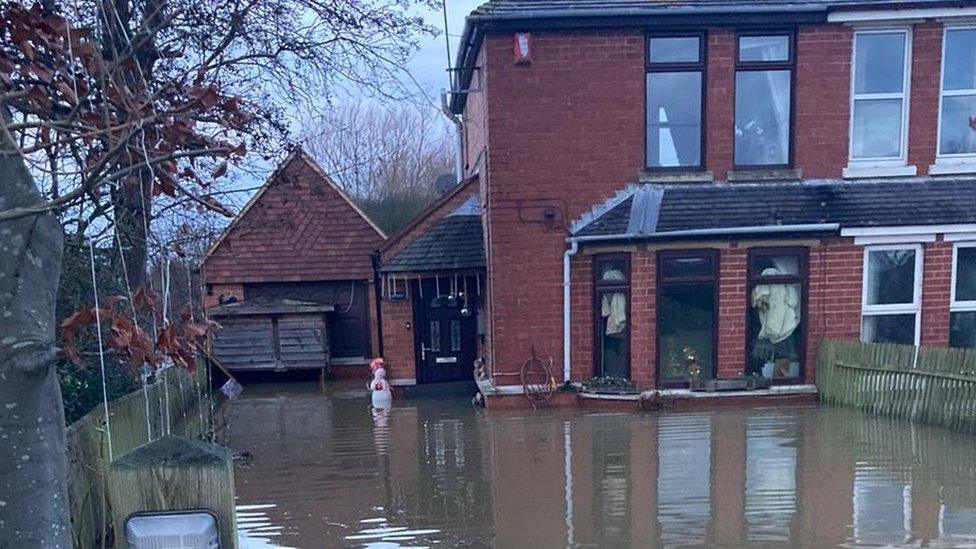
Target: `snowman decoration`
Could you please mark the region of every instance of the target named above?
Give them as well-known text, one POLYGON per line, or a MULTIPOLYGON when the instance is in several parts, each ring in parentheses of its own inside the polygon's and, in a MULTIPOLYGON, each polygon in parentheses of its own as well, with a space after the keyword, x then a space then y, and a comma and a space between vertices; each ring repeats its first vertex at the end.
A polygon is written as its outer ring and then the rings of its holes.
POLYGON ((386 379, 386 373, 385 364, 382 358, 377 358, 372 361, 370 366, 373 376, 368 386, 371 396, 372 407, 375 409, 387 409, 391 407, 392 403, 392 393, 389 384, 386 379))

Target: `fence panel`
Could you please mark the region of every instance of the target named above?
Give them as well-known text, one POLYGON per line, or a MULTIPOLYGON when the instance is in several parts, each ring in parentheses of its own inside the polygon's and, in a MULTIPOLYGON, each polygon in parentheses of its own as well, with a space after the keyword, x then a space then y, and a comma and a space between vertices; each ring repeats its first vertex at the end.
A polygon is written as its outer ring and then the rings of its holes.
POLYGON ((911 346, 838 341, 826 341, 821 344, 817 374, 818 389, 823 402, 848 406, 881 415, 903 418, 976 434, 976 352, 966 349, 918 348, 911 346))

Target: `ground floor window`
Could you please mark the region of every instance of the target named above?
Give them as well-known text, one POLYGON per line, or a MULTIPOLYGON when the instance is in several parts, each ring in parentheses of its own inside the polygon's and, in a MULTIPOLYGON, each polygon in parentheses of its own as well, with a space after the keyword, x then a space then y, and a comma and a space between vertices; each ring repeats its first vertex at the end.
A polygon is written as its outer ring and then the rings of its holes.
POLYGON ((596 377, 629 378, 629 336, 630 332, 629 317, 629 292, 630 262, 628 254, 601 254, 594 257, 594 273, 595 353, 596 377))
POLYGON ((695 251, 661 251, 658 256, 658 317, 657 321, 658 341, 658 374, 659 386, 685 386, 692 378, 705 379, 715 378, 716 369, 715 350, 716 331, 717 255, 713 250, 695 251))
POLYGON ((862 341, 869 342, 917 345, 919 341, 919 323, 921 299, 922 261, 922 249, 920 245, 899 245, 867 247, 864 254, 862 310, 862 341))
POLYGON ((957 244, 954 249, 951 300, 950 325, 950 347, 976 348, 976 242, 973 243, 957 244))
POLYGON ((747 375, 758 375, 768 379, 787 380, 800 378, 805 346, 804 331, 806 268, 807 253, 805 249, 750 249, 748 273, 749 280, 748 337, 747 375))

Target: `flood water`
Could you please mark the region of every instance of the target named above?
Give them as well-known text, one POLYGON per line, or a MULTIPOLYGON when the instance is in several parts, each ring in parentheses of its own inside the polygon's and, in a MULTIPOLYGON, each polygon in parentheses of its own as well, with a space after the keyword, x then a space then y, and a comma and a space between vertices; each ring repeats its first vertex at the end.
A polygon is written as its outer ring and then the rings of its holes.
POLYGON ((867 415, 852 410, 812 406, 772 409, 725 410, 703 413, 602 413, 562 410, 491 412, 474 409, 467 400, 399 400, 388 418, 373 419, 364 392, 331 387, 322 392, 315 384, 252 385, 223 411, 223 442, 250 460, 237 462, 238 525, 251 547, 529 547, 677 547, 681 546, 770 547, 890 546, 976 547, 976 437, 867 415))

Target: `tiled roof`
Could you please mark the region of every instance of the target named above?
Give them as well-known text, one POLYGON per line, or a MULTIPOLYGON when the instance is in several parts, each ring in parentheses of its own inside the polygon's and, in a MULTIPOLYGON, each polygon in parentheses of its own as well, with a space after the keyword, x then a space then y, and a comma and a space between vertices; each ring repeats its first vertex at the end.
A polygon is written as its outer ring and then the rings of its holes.
POLYGON ((381 272, 410 272, 482 268, 486 266, 481 215, 448 215, 431 227, 388 261, 381 268, 381 272))
POLYGON ((372 276, 371 253, 383 243, 385 237, 341 189, 337 187, 305 153, 296 150, 279 168, 228 228, 204 260, 203 269, 207 283, 244 283, 365 279, 372 276))
POLYGON ((573 237, 630 236, 641 238, 660 238, 674 232, 807 225, 836 224, 843 228, 882 226, 976 223, 976 179, 918 179, 895 181, 848 182, 835 180, 759 183, 717 183, 701 185, 634 185, 576 224, 573 237), (647 195, 661 195, 657 201, 647 195), (655 220, 649 227, 647 220, 655 220))

